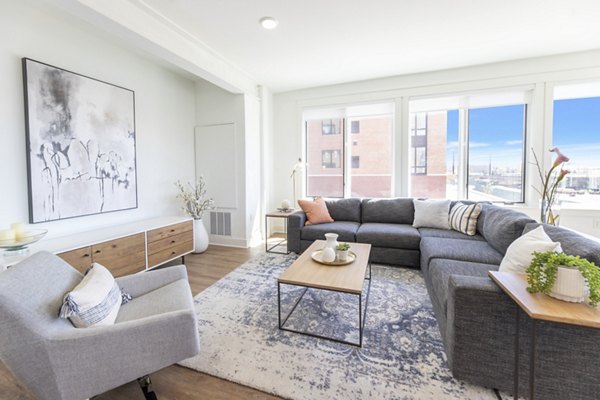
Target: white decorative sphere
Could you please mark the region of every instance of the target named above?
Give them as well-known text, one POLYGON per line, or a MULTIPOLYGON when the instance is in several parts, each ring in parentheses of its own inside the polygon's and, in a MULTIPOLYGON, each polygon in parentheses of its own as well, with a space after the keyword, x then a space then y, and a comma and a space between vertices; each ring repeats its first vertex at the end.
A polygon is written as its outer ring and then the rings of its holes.
POLYGON ((328 247, 327 247, 323 249, 322 256, 322 260, 325 262, 332 262, 334 261, 336 256, 335 252, 332 248, 328 247))
POLYGON ((291 204, 289 200, 286 199, 282 201, 281 206, 282 209, 287 209, 291 208, 291 204))

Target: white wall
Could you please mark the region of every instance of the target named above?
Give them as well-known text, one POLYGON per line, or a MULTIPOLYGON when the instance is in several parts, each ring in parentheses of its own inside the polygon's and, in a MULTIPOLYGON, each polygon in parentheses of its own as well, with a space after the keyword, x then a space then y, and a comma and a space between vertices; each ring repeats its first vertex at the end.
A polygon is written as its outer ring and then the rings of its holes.
MULTIPOLYGON (((277 207, 283 199, 292 199, 292 183, 289 177, 294 161, 303 154, 302 125, 302 111, 307 108, 367 102, 392 101, 396 103, 396 116, 394 132, 395 178, 394 194, 400 197, 408 194, 408 181, 402 177, 408 173, 402 161, 408 159, 408 126, 403 121, 408 115, 408 99, 412 97, 530 85, 534 87, 534 97, 531 109, 528 144, 536 149, 537 154, 545 154, 544 162, 549 165, 551 157, 545 149, 551 144, 551 131, 552 121, 551 106, 553 85, 557 82, 592 79, 600 80, 600 50, 586 52, 508 62, 472 67, 370 80, 282 93, 274 95, 273 126, 274 133, 272 138, 273 156, 270 180, 272 189, 267 208, 277 207)), ((572 213, 563 211, 560 224, 600 237, 600 215, 598 211, 586 211, 587 219, 581 217, 581 211, 572 213)), ((538 198, 534 190, 529 190, 524 210, 531 212, 537 207, 538 198)), ((537 184, 535 174, 527 173, 527 185, 537 184)))
MULTIPOLYGON (((196 94, 197 98, 196 110, 197 126, 207 126, 233 123, 235 127, 235 148, 229 149, 222 148, 223 154, 219 157, 225 162, 230 159, 233 152, 236 164, 235 173, 231 176, 221 178, 223 184, 234 184, 237 201, 234 207, 215 204, 217 211, 231 212, 232 222, 232 236, 210 235, 210 243, 244 247, 257 244, 260 240, 262 215, 261 206, 261 193, 263 181, 261 174, 261 105, 259 99, 252 95, 230 93, 208 82, 198 82, 196 94)), ((207 163, 198 158, 199 171, 207 178, 207 186, 208 195, 219 192, 224 189, 219 186, 221 182, 212 182, 209 176, 222 175, 223 169, 220 163, 207 163)), ((205 224, 209 230, 210 218, 205 218, 205 224)))
POLYGON ((23 92, 21 57, 27 57, 131 89, 135 91, 138 183, 138 209, 46 223, 36 225, 50 230, 48 236, 58 236, 160 215, 181 215, 175 195, 174 180, 194 180, 193 132, 195 121, 195 83, 160 66, 156 63, 132 52, 115 41, 81 24, 73 23, 72 18, 48 8, 41 8, 28 1, 16 1, 0 0, 1 9, 0 18, 0 84, 0 135, 2 142, 0 149, 0 229, 11 222, 28 220, 28 209, 23 92))

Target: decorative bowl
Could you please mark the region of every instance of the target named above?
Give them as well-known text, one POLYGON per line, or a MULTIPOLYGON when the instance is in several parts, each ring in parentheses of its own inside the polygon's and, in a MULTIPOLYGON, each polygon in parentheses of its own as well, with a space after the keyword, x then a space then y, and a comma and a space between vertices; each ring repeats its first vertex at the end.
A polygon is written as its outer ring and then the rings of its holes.
POLYGON ((27 246, 38 241, 44 237, 47 233, 47 229, 30 229, 23 233, 19 238, 7 240, 0 240, 0 249, 5 249, 5 252, 8 254, 15 252, 21 252, 27 249, 27 246))

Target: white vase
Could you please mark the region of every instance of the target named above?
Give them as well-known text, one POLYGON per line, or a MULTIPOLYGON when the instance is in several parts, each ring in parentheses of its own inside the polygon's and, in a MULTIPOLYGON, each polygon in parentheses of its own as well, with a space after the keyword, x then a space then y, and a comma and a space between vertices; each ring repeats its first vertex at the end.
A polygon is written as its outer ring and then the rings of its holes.
POLYGON ((209 242, 209 238, 202 219, 194 219, 194 253, 202 253, 207 250, 209 242))
POLYGON ((336 255, 335 250, 329 247, 325 247, 322 252, 322 260, 325 262, 331 262, 335 261, 336 255))
POLYGON ((584 301, 589 291, 585 280, 578 269, 564 266, 558 266, 556 281, 553 286, 549 295, 552 297, 565 301, 579 303, 584 301))
POLYGON ((326 242, 323 248, 332 248, 333 251, 334 249, 334 254, 338 244, 337 239, 339 235, 335 233, 327 233, 325 234, 326 242))

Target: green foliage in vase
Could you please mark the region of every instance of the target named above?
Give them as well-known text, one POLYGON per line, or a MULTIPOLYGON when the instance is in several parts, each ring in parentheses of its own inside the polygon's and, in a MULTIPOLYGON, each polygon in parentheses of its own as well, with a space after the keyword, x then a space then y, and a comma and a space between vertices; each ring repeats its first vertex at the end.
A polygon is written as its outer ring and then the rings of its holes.
POLYGON ((549 294, 556 280, 559 265, 578 269, 589 287, 589 304, 595 307, 600 301, 600 268, 593 263, 581 257, 568 255, 564 253, 552 252, 533 252, 534 258, 527 270, 528 278, 527 276, 528 284, 527 290, 531 293, 542 293, 549 294))
POLYGON ((349 250, 350 246, 348 243, 341 243, 336 246, 336 250, 341 251, 345 251, 349 250))

